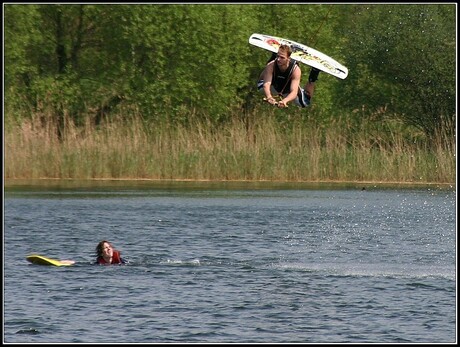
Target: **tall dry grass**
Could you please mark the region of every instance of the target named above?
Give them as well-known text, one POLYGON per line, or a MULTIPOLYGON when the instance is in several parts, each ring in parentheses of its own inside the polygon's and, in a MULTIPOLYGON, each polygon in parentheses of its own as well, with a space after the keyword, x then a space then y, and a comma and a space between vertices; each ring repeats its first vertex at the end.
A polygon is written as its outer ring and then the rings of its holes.
POLYGON ((138 116, 133 116, 128 119, 120 117, 96 127, 88 120, 78 127, 69 120, 65 123, 63 139, 59 139, 56 125, 49 117, 37 116, 5 127, 5 178, 29 179, 44 178, 59 178, 90 179, 94 178, 224 180, 327 181, 419 182, 424 183, 454 183, 456 174, 455 157, 455 140, 440 135, 435 146, 428 146, 420 142, 415 142, 395 125, 381 124, 363 120, 357 127, 346 117, 332 121, 328 124, 319 124, 314 120, 294 118, 280 126, 280 122, 271 115, 266 116, 234 117, 232 121, 217 126, 191 115, 187 125, 174 125, 170 122, 146 123, 138 116))

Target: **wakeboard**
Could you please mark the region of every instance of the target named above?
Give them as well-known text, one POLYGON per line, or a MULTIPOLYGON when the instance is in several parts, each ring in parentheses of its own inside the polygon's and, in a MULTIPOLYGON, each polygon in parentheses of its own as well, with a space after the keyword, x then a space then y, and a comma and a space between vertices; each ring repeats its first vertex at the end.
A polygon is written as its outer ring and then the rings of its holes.
POLYGON ((41 265, 62 266, 69 266, 75 264, 75 261, 71 260, 59 260, 50 258, 35 254, 26 257, 27 261, 28 261, 34 264, 41 265))
POLYGON ((250 36, 249 41, 250 44, 267 50, 272 52, 277 53, 280 45, 285 44, 289 45, 292 50, 291 58, 302 63, 316 68, 322 71, 344 80, 348 75, 348 68, 327 55, 306 45, 284 38, 262 34, 255 33, 250 36))

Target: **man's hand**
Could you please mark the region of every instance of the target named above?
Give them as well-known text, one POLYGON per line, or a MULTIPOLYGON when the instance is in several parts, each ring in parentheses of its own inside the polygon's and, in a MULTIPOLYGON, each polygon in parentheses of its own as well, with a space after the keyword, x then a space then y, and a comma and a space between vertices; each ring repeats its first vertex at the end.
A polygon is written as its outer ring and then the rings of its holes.
POLYGON ((264 97, 266 98, 262 99, 272 105, 276 106, 280 108, 288 108, 287 103, 282 100, 280 101, 276 101, 276 99, 272 97, 268 98, 264 97))
POLYGON ((264 101, 268 101, 267 102, 272 105, 276 105, 278 104, 276 100, 274 99, 276 98, 270 97, 266 98, 268 97, 264 98, 264 101))
POLYGON ((287 108, 287 103, 283 100, 282 100, 278 102, 277 105, 279 108, 287 108))

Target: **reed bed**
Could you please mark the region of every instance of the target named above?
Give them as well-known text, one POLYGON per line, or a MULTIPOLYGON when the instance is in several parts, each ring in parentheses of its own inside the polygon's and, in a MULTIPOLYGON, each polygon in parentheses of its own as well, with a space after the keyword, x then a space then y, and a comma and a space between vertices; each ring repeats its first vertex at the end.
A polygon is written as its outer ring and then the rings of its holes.
POLYGON ((455 140, 440 135, 436 143, 429 146, 423 141, 415 141, 420 135, 413 132, 410 136, 396 124, 361 120, 357 126, 346 117, 320 124, 311 117, 307 119, 300 117, 281 122, 272 114, 261 116, 235 117, 218 125, 191 115, 186 125, 166 121, 157 123, 143 121, 141 116, 116 117, 111 121, 96 126, 88 120, 78 127, 67 119, 61 139, 57 134, 57 126, 51 119, 38 115, 5 127, 5 155, 4 170, 6 179, 68 178, 77 179, 154 179, 223 180, 320 181, 454 183, 456 175, 455 140))

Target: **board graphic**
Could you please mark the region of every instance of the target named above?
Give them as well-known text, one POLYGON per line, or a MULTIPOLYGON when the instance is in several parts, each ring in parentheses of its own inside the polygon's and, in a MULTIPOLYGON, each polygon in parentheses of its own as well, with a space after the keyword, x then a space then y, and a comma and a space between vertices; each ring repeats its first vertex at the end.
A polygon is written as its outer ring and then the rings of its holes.
POLYGON ((292 51, 291 58, 302 63, 316 68, 341 79, 345 79, 348 75, 348 68, 347 68, 332 58, 323 53, 303 44, 291 40, 269 35, 254 33, 249 37, 249 43, 260 48, 262 48, 272 52, 277 53, 280 45, 285 44, 291 46, 292 51))

